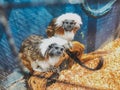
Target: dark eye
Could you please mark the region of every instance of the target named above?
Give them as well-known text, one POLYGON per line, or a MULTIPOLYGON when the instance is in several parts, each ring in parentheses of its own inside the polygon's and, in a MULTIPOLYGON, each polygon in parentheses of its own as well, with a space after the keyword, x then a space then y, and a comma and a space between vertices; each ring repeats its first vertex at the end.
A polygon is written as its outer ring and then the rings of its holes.
POLYGON ((52 48, 51 44, 49 47, 50 48, 52 48))
POLYGON ((55 49, 58 49, 58 47, 55 47, 55 49))
POLYGON ((61 52, 62 51, 65 49, 61 48, 61 52))
POLYGON ((68 24, 68 22, 64 22, 67 24, 68 24))

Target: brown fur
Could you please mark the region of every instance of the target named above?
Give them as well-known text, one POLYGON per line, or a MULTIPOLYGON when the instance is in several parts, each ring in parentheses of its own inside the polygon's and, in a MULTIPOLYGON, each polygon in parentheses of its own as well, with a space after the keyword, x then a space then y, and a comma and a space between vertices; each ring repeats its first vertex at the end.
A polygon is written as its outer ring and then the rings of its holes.
POLYGON ((28 81, 29 87, 30 90, 46 90, 47 78, 48 78, 54 73, 52 72, 41 73, 39 72, 35 72, 34 71, 33 76, 32 75, 28 81), (43 77, 45 78, 42 78, 43 77))
POLYGON ((31 66, 31 62, 35 61, 36 60, 47 60, 49 58, 47 54, 46 57, 43 57, 41 53, 39 48, 39 44, 40 44, 42 39, 44 39, 40 36, 36 35, 31 35, 31 36, 24 40, 22 43, 19 53, 19 57, 26 68, 28 68, 28 71, 29 69, 32 74, 33 72, 33 70, 31 66))
POLYGON ((57 27, 55 31, 55 34, 62 35, 64 35, 64 29, 61 27, 57 27))
MULTIPOLYGON (((57 26, 55 25, 56 19, 55 17, 50 23, 48 27, 47 28, 46 33, 48 37, 54 36, 56 34, 60 35, 64 35, 64 28, 63 30, 62 26, 57 26)), ((75 35, 76 33, 79 29, 78 27, 74 27, 73 31, 74 33, 75 35)))

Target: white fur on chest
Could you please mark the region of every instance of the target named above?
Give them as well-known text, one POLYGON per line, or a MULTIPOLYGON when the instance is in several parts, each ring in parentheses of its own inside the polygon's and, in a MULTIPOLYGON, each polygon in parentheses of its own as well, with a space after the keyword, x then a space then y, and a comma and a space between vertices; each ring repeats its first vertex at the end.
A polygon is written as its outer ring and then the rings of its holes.
POLYGON ((49 60, 45 61, 39 61, 37 60, 31 63, 31 65, 34 71, 44 72, 48 71, 51 66, 53 66, 59 62, 59 58, 61 57, 49 57, 49 60))
POLYGON ((59 62, 59 58, 61 57, 50 57, 48 61, 49 64, 53 66, 59 62))
POLYGON ((65 35, 57 35, 55 36, 61 37, 69 41, 73 40, 74 39, 74 35, 75 35, 72 30, 70 33, 69 31, 65 31, 64 34, 65 35))

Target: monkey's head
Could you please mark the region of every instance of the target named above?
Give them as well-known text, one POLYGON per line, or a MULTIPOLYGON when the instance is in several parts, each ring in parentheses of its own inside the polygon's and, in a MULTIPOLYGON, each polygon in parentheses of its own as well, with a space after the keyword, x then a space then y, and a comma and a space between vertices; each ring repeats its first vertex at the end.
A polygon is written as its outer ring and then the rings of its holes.
POLYGON ((49 45, 46 52, 46 55, 49 55, 50 57, 59 56, 63 55, 64 50, 64 46, 56 44, 57 43, 52 43, 54 44, 49 45))
POLYGON ((64 28, 64 30, 69 31, 73 30, 75 28, 80 29, 80 25, 82 25, 82 21, 80 16, 74 13, 68 13, 64 14, 60 16, 56 19, 56 23, 55 21, 56 26, 60 27, 60 26, 64 28))
POLYGON ((77 32, 80 28, 82 24, 82 21, 80 16, 74 13, 65 13, 67 14, 63 14, 58 17, 53 19, 51 23, 49 25, 46 32, 48 37, 56 36, 61 37, 69 41, 73 40, 76 33, 76 30, 77 32))
POLYGON ((67 20, 67 19, 63 21, 62 27, 63 27, 65 31, 69 31, 69 32, 73 30, 76 24, 77 23, 73 20, 67 20))
POLYGON ((61 37, 69 41, 73 40, 76 33, 80 28, 81 24, 82 26, 82 21, 80 16, 74 13, 68 13, 64 14, 60 16, 57 18, 56 19, 55 21, 54 19, 55 28, 54 25, 53 26, 54 28, 50 27, 48 28, 47 33, 48 37, 55 36, 61 37))

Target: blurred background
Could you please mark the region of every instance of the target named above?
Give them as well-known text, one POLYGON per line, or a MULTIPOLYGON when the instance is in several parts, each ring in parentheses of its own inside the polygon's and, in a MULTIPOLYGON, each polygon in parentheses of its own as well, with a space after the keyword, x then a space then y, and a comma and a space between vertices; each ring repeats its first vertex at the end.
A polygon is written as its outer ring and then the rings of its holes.
POLYGON ((46 37, 46 29, 52 19, 59 16, 64 13, 71 12, 76 13, 81 16, 83 23, 82 27, 80 29, 77 33, 75 37, 75 40, 79 41, 84 44, 86 48, 85 52, 87 53, 95 50, 101 47, 107 43, 108 42, 115 39, 115 38, 119 36, 118 33, 120 34, 120 1, 118 0, 69 0, 0 0, 0 68, 2 74, 2 71, 10 72, 10 73, 14 70, 15 66, 15 57, 12 52, 10 44, 3 26, 2 23, 1 17, 2 13, 1 12, 4 12, 6 16, 8 23, 10 31, 14 40, 17 51, 19 51, 21 44, 24 39, 30 35, 35 34, 42 35, 40 36, 46 37), (19 4, 22 6, 16 7, 18 6, 13 4, 19 4), (21 5, 25 3, 29 3, 25 5, 21 5), (7 5, 12 5, 8 8, 7 5))

